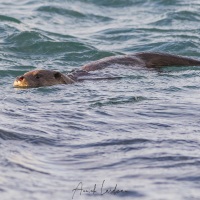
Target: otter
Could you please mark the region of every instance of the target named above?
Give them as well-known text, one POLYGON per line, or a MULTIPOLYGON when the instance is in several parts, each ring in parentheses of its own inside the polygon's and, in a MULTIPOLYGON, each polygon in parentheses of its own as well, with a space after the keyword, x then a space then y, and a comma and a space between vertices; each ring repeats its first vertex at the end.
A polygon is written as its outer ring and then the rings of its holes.
POLYGON ((59 72, 50 70, 35 70, 26 73, 22 76, 16 78, 13 85, 16 87, 34 87, 49 86, 59 84, 69 84, 74 82, 72 79, 67 76, 66 76, 59 72))
POLYGON ((60 84, 71 84, 77 82, 81 76, 88 76, 90 71, 100 70, 105 68, 114 64, 126 65, 131 66, 138 66, 150 68, 157 68, 165 66, 200 66, 200 60, 164 53, 157 53, 143 52, 129 55, 113 56, 107 57, 90 63, 85 65, 78 69, 73 70, 72 72, 66 75, 56 71, 48 70, 36 70, 28 72, 21 76, 16 78, 13 85, 15 87, 24 87, 26 88, 31 87, 35 87, 50 86, 60 84))

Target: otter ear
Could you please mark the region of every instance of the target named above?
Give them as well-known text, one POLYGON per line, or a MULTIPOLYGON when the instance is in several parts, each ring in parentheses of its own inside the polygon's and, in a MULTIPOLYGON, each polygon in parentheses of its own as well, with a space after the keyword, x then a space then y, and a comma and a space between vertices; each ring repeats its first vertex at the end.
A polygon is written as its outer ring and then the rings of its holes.
POLYGON ((64 84, 68 84, 73 83, 75 82, 70 78, 69 77, 64 75, 59 72, 55 72, 54 75, 55 79, 59 80, 60 81, 64 84))

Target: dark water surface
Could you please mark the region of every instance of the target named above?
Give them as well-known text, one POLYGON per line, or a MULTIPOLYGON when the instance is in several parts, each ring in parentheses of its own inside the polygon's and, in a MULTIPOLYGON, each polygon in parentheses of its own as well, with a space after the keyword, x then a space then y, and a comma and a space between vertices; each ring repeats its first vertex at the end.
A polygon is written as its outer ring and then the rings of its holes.
POLYGON ((0 100, 0 199, 5 200, 44 200, 95 199, 183 200, 195 200, 200 199, 200 88, 200 67, 181 67, 163 68, 159 70, 150 70, 137 68, 133 70, 121 66, 122 69, 110 70, 103 70, 101 73, 118 75, 124 78, 110 80, 86 81, 70 85, 60 85, 49 87, 24 90, 18 90, 13 88, 12 84, 16 76, 20 75, 27 71, 40 68, 47 69, 55 69, 61 72, 67 72, 88 62, 112 55, 125 54, 141 51, 160 51, 200 58, 200 2, 196 0, 187 1, 157 0, 43 0, 9 0, 0 2, 0 83, 1 87, 0 100))

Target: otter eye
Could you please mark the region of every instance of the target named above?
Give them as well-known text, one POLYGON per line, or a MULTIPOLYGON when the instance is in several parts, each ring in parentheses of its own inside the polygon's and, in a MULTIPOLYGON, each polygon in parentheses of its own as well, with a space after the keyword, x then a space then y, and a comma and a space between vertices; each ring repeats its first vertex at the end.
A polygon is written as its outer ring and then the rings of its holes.
POLYGON ((41 76, 38 74, 36 74, 35 77, 37 79, 39 79, 41 76))

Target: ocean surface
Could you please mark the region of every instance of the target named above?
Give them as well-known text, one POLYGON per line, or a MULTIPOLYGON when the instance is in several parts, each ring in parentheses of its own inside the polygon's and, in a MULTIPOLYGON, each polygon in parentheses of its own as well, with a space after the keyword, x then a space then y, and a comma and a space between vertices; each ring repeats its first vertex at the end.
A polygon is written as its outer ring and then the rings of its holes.
POLYGON ((88 80, 69 85, 59 85, 48 87, 25 89, 12 88, 15 77, 35 69, 46 69, 55 70, 66 73, 87 63, 107 56, 128 54, 142 51, 159 52, 164 52, 196 58, 200 58, 200 1, 193 0, 66 0, 0 0, 0 9, 0 142, 0 200, 73 200, 120 200, 124 199, 151 200, 200 200, 200 68, 195 66, 187 67, 164 67, 158 70, 139 68, 132 69, 122 66, 113 66, 113 70, 101 70, 100 74, 122 77, 110 80, 88 80))

